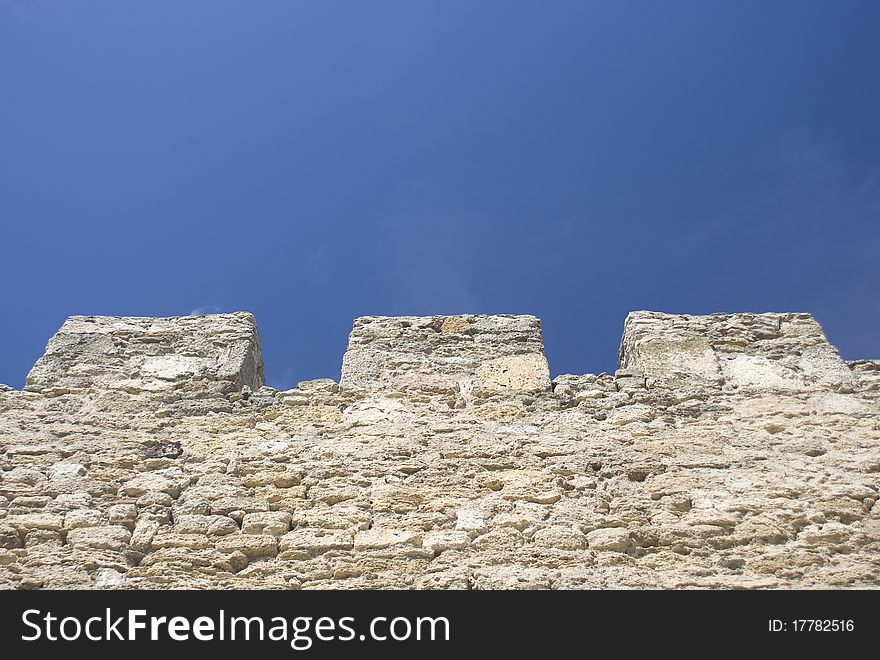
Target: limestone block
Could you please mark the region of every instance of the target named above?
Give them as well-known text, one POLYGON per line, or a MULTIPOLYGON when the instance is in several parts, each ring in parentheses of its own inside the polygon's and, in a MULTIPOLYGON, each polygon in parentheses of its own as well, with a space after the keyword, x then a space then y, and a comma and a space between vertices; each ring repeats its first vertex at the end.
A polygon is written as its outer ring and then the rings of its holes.
POLYGON ((69 462, 57 462, 49 471, 49 479, 54 480, 80 477, 86 474, 86 468, 82 464, 69 462))
POLYGON ((133 529, 137 519, 137 506, 133 504, 119 504, 110 507, 108 513, 110 525, 122 525, 133 529))
POLYGON ((370 550, 384 549, 396 546, 420 546, 422 541, 422 535, 417 532, 403 530, 378 528, 359 532, 355 535, 354 542, 354 548, 359 551, 370 550))
POLYGON ((532 316, 496 315, 467 315, 463 316, 403 317, 362 317, 355 320, 343 362, 341 384, 342 388, 417 389, 433 391, 546 391, 550 388, 549 371, 543 351, 540 321, 532 316))
POLYGON ((536 545, 545 547, 554 548, 561 550, 580 550, 587 547, 587 540, 583 534, 566 527, 556 526, 551 526, 536 531, 533 537, 533 541, 536 545))
POLYGON ((427 533, 423 539, 423 547, 430 552, 439 554, 444 551, 451 550, 460 550, 466 548, 470 543, 470 537, 467 531, 443 530, 427 533))
POLYGON ((64 518, 64 527, 67 529, 73 529, 81 527, 92 527, 105 525, 107 521, 107 516, 99 510, 88 508, 75 509, 67 513, 64 518))
POLYGON ((215 546, 218 551, 227 554, 238 552, 242 553, 249 558, 253 558, 265 556, 273 556, 277 554, 278 545, 276 537, 271 535, 234 534, 218 537, 215 542, 215 546))
POLYGON ((543 355, 535 354, 522 355, 501 357, 483 362, 477 369, 476 375, 483 388, 492 391, 502 391, 506 390, 521 391, 538 391, 547 389, 549 377, 549 373, 546 360, 543 355))
POLYGON ((120 526, 103 526, 99 527, 86 527, 73 529, 67 533, 67 543, 74 548, 80 548, 99 549, 121 551, 127 546, 131 538, 131 533, 127 528, 120 526))
POLYGON ((601 528, 589 532, 586 536, 590 549, 601 551, 624 552, 628 549, 631 541, 631 536, 628 530, 621 528, 601 528))
POLYGON ((21 547, 23 543, 19 530, 8 524, 0 524, 0 548, 8 549, 12 549, 21 547))
POLYGON ((508 553, 513 552, 518 548, 525 544, 525 539, 519 531, 511 527, 498 527, 480 536, 473 540, 473 545, 477 550, 488 553, 508 553))
POLYGON ((486 531, 487 527, 485 517, 482 511, 470 509, 462 509, 457 512, 457 517, 455 530, 462 531, 472 537, 474 537, 486 531))
POLYGON ((33 468, 23 466, 19 466, 3 474, 3 481, 7 483, 17 483, 32 486, 39 486, 46 482, 47 478, 45 474, 41 471, 33 468))
POLYGON ((177 481, 161 474, 153 473, 145 473, 136 476, 124 483, 120 490, 128 497, 138 497, 150 492, 163 492, 175 499, 180 493, 181 486, 177 481))
POLYGON ((29 514, 14 515, 6 518, 5 523, 25 533, 32 530, 42 530, 57 531, 62 529, 64 520, 62 516, 56 514, 46 513, 31 513, 29 514))
POLYGON ((214 516, 202 514, 179 514, 174 516, 174 530, 179 533, 184 534, 206 534, 209 526, 214 516))
POLYGON ((224 516, 211 516, 212 519, 209 523, 207 527, 206 533, 211 536, 224 536, 230 534, 237 533, 239 528, 235 521, 228 517, 224 516))
POLYGON ((620 368, 643 373, 648 379, 677 383, 703 383, 738 388, 785 391, 819 389, 852 392, 857 383, 851 370, 827 340, 820 326, 811 315, 803 313, 755 313, 714 314, 706 316, 679 315, 640 311, 630 313, 625 322, 619 355, 620 368))
POLYGON ((138 522, 134 530, 130 539, 130 545, 132 549, 138 552, 146 553, 150 549, 152 541, 160 527, 159 522, 152 520, 144 520, 138 522))
POLYGON ((340 551, 351 550, 353 546, 353 533, 344 531, 315 528, 300 528, 283 535, 279 541, 280 559, 305 559, 336 550, 340 551))
POLYGON ((203 550, 212 547, 213 543, 207 536, 200 534, 187 534, 166 531, 158 533, 151 538, 151 545, 152 549, 157 550, 168 548, 183 548, 193 550, 203 550))
POLYGON ((248 534, 268 534, 277 537, 287 533, 290 528, 290 523, 291 517, 289 513, 277 511, 270 511, 268 512, 259 512, 246 514, 243 519, 241 528, 243 533, 248 534))
POLYGON ((102 589, 118 587, 125 582, 125 575, 114 569, 110 568, 101 568, 96 571, 95 578, 95 589, 102 589))
POLYGON ((55 531, 45 530, 32 530, 25 535, 25 547, 30 548, 37 546, 51 546, 60 548, 63 544, 62 535, 55 531))
POLYGON ((239 528, 235 521, 226 516, 220 515, 197 515, 190 514, 186 515, 175 516, 175 522, 174 527, 175 531, 184 534, 206 534, 210 536, 221 536, 238 532, 239 528))
POLYGON ((211 315, 164 318, 78 316, 69 317, 49 342, 45 353, 33 367, 26 380, 26 391, 55 394, 101 390, 111 390, 130 394, 174 391, 180 396, 195 389, 228 392, 241 390, 244 385, 256 390, 264 383, 260 345, 254 316, 244 313, 211 315))

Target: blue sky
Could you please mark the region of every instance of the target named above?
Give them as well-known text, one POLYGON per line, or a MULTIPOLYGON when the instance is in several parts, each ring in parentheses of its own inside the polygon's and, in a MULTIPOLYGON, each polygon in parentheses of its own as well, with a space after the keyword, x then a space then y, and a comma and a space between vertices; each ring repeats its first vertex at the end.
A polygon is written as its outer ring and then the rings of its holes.
POLYGON ((692 313, 802 310, 814 313, 845 358, 880 357, 880 89, 880 4, 868 1, 494 1, 118 1, 0 0, 0 265, 0 381, 18 387, 54 330, 71 314, 168 315, 245 309, 258 316, 269 384, 286 389, 302 378, 337 377, 351 319, 364 314, 531 313, 541 317, 552 373, 613 372, 623 318, 633 308, 692 313))

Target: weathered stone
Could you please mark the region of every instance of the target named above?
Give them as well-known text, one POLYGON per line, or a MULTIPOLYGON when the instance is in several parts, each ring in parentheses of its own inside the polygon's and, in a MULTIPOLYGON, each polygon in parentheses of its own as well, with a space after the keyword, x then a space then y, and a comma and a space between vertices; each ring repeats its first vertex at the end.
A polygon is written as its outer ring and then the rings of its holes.
POLYGON ((47 478, 45 474, 40 470, 25 466, 18 466, 2 475, 4 483, 21 484, 31 486, 40 486, 46 482, 47 478))
POLYGON ((151 548, 157 550, 168 548, 184 548, 194 550, 202 550, 213 546, 213 542, 206 535, 198 534, 185 534, 173 532, 164 532, 160 531, 151 538, 151 548))
POLYGON ((291 517, 289 513, 277 511, 250 513, 245 515, 242 522, 242 532, 246 534, 268 534, 276 537, 287 533, 290 528, 290 521, 291 517))
POLYGON ((354 549, 361 551, 384 549, 396 546, 417 546, 421 545, 422 535, 417 532, 393 529, 372 529, 356 533, 354 540, 354 549))
POLYGON ((555 548, 562 550, 580 550, 587 547, 587 540, 581 532, 574 531, 569 528, 558 526, 551 526, 536 531, 533 537, 533 542, 539 546, 555 548))
POLYGON ((26 533, 25 538, 25 547, 30 548, 37 546, 43 546, 47 545, 51 546, 60 547, 64 544, 60 532, 41 529, 36 529, 26 533))
POLYGON ((212 536, 223 536, 238 532, 239 528, 235 521, 225 516, 211 516, 211 519, 207 526, 206 533, 212 536))
POLYGON ((0 523, 0 548, 11 549, 22 547, 23 543, 19 530, 12 526, 7 524, 0 523))
POLYGON ((69 511, 64 518, 64 528, 71 529, 82 527, 91 527, 103 525, 107 523, 107 515, 98 509, 83 508, 69 511))
POLYGON ((353 533, 341 531, 309 528, 301 528, 285 534, 279 540, 280 559, 307 559, 333 550, 351 550, 353 546, 353 533))
POLYGON ((200 514, 179 514, 174 516, 174 530, 179 533, 186 534, 207 534, 208 526, 216 516, 200 514))
POLYGON ((440 553, 447 550, 461 550, 467 547, 470 542, 470 537, 467 531, 442 530, 428 533, 423 537, 423 547, 430 552, 435 553, 440 553))
POLYGON ((160 474, 152 473, 146 473, 138 475, 124 483, 120 490, 126 495, 130 497, 138 497, 150 492, 163 492, 174 498, 179 496, 181 488, 180 484, 176 481, 160 474))
POLYGON ((158 521, 146 519, 138 522, 130 538, 130 545, 133 550, 138 552, 145 553, 150 550, 152 541, 161 526, 158 521))
POLYGON ((110 568, 101 568, 96 571, 94 587, 97 589, 105 589, 118 587, 125 582, 125 575, 117 570, 110 568))
POLYGON ((856 381, 851 371, 828 342, 820 326, 810 314, 718 314, 707 316, 672 315, 653 312, 633 312, 626 319, 620 350, 620 362, 622 367, 644 373, 648 378, 682 382, 722 382, 731 387, 797 391, 818 388, 852 391, 856 381))
POLYGON ((492 530, 487 533, 477 537, 473 541, 473 545, 476 549, 489 555, 507 555, 514 552, 520 547, 524 545, 526 541, 524 537, 519 531, 514 528, 508 527, 500 527, 492 530))
POLYGON ((131 537, 131 533, 127 528, 119 526, 102 526, 100 527, 86 527, 73 529, 67 533, 67 543, 74 548, 109 550, 121 551, 127 546, 131 537))
POLYGON ((487 528, 485 516, 481 511, 468 509, 462 509, 457 512, 456 530, 463 531, 474 537, 485 532, 487 528))
POLYGON ((118 504, 110 507, 108 512, 109 516, 109 523, 112 525, 122 525, 133 529, 137 519, 137 506, 134 504, 118 504))
POLYGON ((27 391, 53 393, 111 389, 129 393, 152 392, 175 389, 179 396, 186 396, 186 389, 176 386, 188 381, 201 390, 219 383, 221 390, 240 390, 245 385, 257 390, 263 383, 263 369, 255 321, 249 313, 202 316, 159 318, 77 316, 69 318, 48 344, 46 351, 28 375, 26 385, 27 391))
POLYGON ((308 590, 322 588, 878 588, 877 551, 880 546, 880 360, 841 361, 809 314, 737 314, 702 317, 637 312, 626 321, 619 368, 614 374, 561 375, 549 382, 537 318, 518 316, 367 317, 354 322, 340 385, 328 379, 304 381, 285 393, 263 386, 256 329, 249 314, 167 319, 71 318, 35 367, 26 393, 0 387, 0 588, 279 588, 308 590))
POLYGON ((215 542, 215 546, 218 551, 228 554, 236 552, 240 552, 249 558, 269 556, 273 556, 277 554, 278 544, 276 537, 271 535, 234 534, 218 537, 215 542))
POLYGON ((64 520, 60 515, 48 513, 31 513, 33 514, 14 515, 6 518, 5 523, 19 530, 19 532, 27 532, 33 530, 44 530, 57 531, 62 529, 64 520))
POLYGON ((86 474, 87 471, 84 465, 78 463, 64 462, 57 462, 49 471, 49 478, 54 480, 80 477, 86 474))
POLYGON ((624 552, 630 547, 630 534, 627 529, 615 528, 600 528, 592 531, 586 534, 586 538, 591 550, 601 551, 624 552))
POLYGON ((543 354, 540 321, 533 316, 485 316, 472 315, 453 317, 362 317, 355 321, 343 361, 341 386, 390 389, 420 389, 439 391, 479 390, 500 391, 544 391, 550 388, 549 370, 543 354))

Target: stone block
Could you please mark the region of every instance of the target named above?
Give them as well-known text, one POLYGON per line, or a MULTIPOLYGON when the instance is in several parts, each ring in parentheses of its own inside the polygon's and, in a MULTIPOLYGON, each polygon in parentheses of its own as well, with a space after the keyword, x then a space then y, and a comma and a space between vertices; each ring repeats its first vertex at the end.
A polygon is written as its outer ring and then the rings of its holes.
POLYGON ((363 317, 355 320, 343 362, 341 384, 343 388, 367 388, 393 390, 417 390, 463 392, 479 391, 496 392, 523 391, 545 391, 550 389, 549 369, 544 355, 540 321, 531 315, 464 315, 459 316, 401 317, 363 317))
POLYGON ((260 344, 255 320, 251 314, 241 313, 164 318, 81 316, 70 317, 50 340, 44 354, 36 363, 28 375, 25 387, 27 391, 49 394, 109 390, 133 394, 172 391, 181 394, 187 391, 211 389, 226 392, 241 390, 245 385, 257 390, 264 381, 260 344))
POLYGON ((748 389, 790 391, 821 389, 851 392, 857 383, 851 370, 828 341, 816 320, 807 313, 760 313, 715 314, 704 316, 682 315, 640 311, 627 315, 619 353, 620 368, 643 374, 649 381, 701 385, 705 384, 748 389))

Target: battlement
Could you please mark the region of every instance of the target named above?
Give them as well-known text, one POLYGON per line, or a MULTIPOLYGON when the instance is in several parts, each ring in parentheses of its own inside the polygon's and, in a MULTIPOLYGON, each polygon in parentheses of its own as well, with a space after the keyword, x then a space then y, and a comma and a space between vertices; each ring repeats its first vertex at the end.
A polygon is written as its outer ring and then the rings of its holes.
POLYGON ((83 392, 93 390, 115 390, 133 393, 189 389, 225 391, 241 390, 243 386, 260 387, 264 379, 260 344, 254 317, 247 313, 162 318, 87 316, 71 316, 50 340, 45 353, 36 363, 27 377, 25 390, 44 393, 83 392))
MULTIPOLYGON (((166 318, 71 316, 53 337, 26 379, 26 391, 50 394, 109 390, 133 394, 159 392, 228 394, 245 386, 258 390, 265 379, 255 317, 246 313, 166 318)), ((644 378, 646 383, 671 386, 689 383, 704 386, 798 391, 818 389, 851 392, 859 380, 828 341, 816 320, 807 313, 744 313, 698 316, 639 311, 627 315, 619 351, 619 376, 644 378)), ((355 319, 343 359, 340 386, 351 389, 467 393, 476 392, 539 392, 551 389, 550 373, 544 351, 540 319, 529 315, 459 315, 455 316, 393 317, 369 316, 355 319)))
POLYGON ((544 354, 540 319, 526 315, 464 315, 460 316, 397 317, 362 317, 355 320, 343 361, 341 385, 347 387, 449 391, 491 390, 538 391, 550 389, 550 373, 544 354))
POLYGON ((24 392, 0 387, 0 589, 67 588, 172 589, 302 588, 537 589, 616 588, 877 588, 880 520, 880 360, 842 361, 810 314, 720 314, 696 316, 634 311, 625 321, 617 373, 550 376, 538 318, 516 315, 365 317, 354 320, 338 383, 328 379, 307 380, 284 392, 265 386, 256 320, 246 313, 170 318, 70 317, 55 335, 30 373, 24 392))
POLYGON ((678 315, 639 311, 628 314, 618 356, 620 368, 641 372, 648 379, 673 383, 691 382, 763 389, 794 390, 818 388, 850 392, 856 383, 851 370, 826 338, 820 326, 809 313, 761 313, 714 314, 705 316, 678 315))

